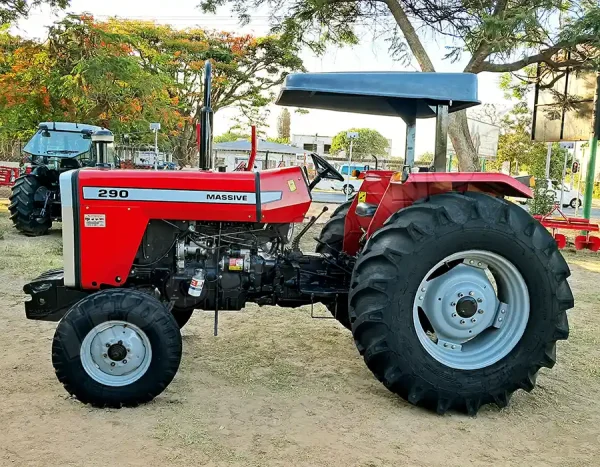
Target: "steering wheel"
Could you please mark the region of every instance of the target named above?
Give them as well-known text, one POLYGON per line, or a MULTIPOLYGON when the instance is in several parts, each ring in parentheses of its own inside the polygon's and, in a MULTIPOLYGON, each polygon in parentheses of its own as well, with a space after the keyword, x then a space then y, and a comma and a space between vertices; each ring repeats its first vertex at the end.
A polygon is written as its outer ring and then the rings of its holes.
POLYGON ((323 179, 331 179, 341 181, 343 182, 345 180, 343 176, 328 162, 324 158, 319 155, 315 153, 311 153, 310 155, 313 160, 317 174, 309 186, 309 190, 311 190, 323 179))

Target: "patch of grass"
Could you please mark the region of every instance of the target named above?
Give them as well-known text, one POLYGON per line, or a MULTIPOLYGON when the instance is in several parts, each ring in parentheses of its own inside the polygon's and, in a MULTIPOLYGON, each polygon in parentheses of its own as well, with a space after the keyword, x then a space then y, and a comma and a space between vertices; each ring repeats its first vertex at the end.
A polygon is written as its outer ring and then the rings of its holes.
POLYGON ((61 236, 54 233, 45 236, 33 238, 26 237, 18 233, 13 227, 7 213, 0 213, 0 233, 4 238, 0 244, 0 271, 8 273, 13 276, 27 278, 32 278, 47 270, 62 267, 62 241, 61 236))

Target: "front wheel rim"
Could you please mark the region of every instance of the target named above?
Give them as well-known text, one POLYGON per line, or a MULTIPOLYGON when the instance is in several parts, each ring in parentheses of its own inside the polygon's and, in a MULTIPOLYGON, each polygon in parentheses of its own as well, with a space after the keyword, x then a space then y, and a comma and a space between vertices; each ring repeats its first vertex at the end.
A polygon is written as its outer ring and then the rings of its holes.
POLYGON ((81 362, 85 371, 92 379, 101 384, 113 387, 122 387, 133 383, 138 380, 148 371, 152 358, 151 343, 146 333, 137 326, 129 322, 117 320, 110 320, 95 326, 86 336, 81 344, 80 353, 81 362))
POLYGON ((413 323, 420 342, 424 348, 434 359, 448 367, 463 370, 474 370, 487 367, 501 360, 515 348, 523 335, 527 326, 530 310, 528 289, 523 277, 514 264, 498 254, 483 250, 469 250, 450 255, 431 268, 420 283, 413 305, 413 323))

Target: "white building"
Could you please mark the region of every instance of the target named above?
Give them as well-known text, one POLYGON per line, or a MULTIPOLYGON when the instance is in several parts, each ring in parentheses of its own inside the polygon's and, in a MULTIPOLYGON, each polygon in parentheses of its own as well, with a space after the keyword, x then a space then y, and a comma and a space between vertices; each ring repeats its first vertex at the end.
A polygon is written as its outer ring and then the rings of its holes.
MULTIPOLYGON (((294 134, 291 138, 292 144, 302 149, 307 152, 315 152, 322 155, 329 155, 330 153, 333 138, 332 136, 318 135, 299 135, 294 134)), ((387 139, 388 144, 387 157, 391 157, 392 139, 387 139)))
MULTIPOLYGON (((305 164, 306 157, 303 149, 293 146, 270 142, 258 139, 258 144, 255 165, 258 170, 262 170, 270 168, 295 166, 305 164)), ((233 171, 242 163, 247 163, 251 149, 251 143, 247 140, 239 140, 237 141, 218 143, 213 144, 213 155, 215 163, 215 167, 226 167, 226 171, 233 171)))

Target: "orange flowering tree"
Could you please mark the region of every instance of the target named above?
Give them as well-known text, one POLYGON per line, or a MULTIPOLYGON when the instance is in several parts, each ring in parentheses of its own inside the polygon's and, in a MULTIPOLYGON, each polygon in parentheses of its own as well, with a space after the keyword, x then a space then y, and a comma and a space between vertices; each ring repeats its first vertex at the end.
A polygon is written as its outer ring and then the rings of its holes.
POLYGON ((214 111, 230 106, 261 107, 271 102, 273 89, 282 82, 288 72, 303 69, 295 46, 275 36, 257 37, 196 29, 179 30, 150 22, 111 19, 101 23, 88 16, 71 16, 50 28, 48 38, 45 42, 26 41, 0 29, 0 135, 22 136, 33 131, 40 121, 74 121, 106 126, 118 135, 137 135, 140 142, 151 141, 152 137, 148 129, 150 122, 161 122, 161 147, 172 150, 179 163, 190 163, 195 153, 195 127, 202 107, 204 62, 210 59, 213 65, 212 107, 214 111))
POLYGON ((145 71, 155 74, 168 77, 170 85, 166 88, 173 103, 184 118, 184 122, 170 138, 177 158, 188 161, 196 151, 195 126, 199 119, 203 96, 204 62, 210 60, 213 66, 211 101, 213 111, 232 106, 240 108, 263 107, 273 100, 273 90, 281 84, 289 72, 304 70, 296 44, 273 35, 258 38, 251 35, 238 35, 227 32, 208 31, 201 29, 188 29, 180 30, 150 22, 113 20, 99 25, 110 39, 130 46, 145 71))

